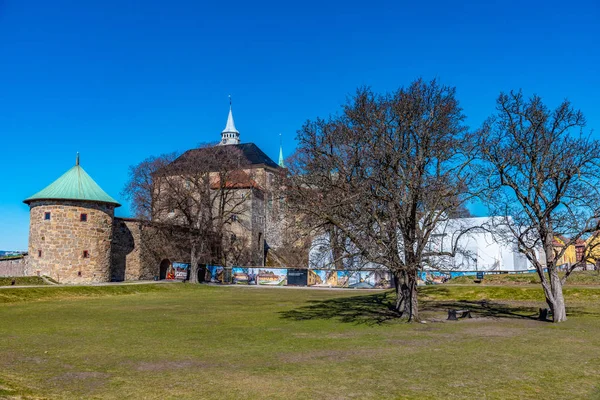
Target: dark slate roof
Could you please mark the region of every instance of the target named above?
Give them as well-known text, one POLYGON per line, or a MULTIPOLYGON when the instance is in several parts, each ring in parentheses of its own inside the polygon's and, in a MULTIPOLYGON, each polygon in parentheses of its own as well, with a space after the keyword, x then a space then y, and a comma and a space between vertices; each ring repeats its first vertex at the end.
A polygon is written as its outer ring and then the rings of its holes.
POLYGON ((258 164, 262 164, 277 169, 281 167, 276 163, 254 143, 243 143, 245 144, 232 145, 240 149, 248 161, 250 163, 254 165, 258 164))
POLYGON ((219 145, 211 147, 206 147, 188 150, 172 163, 173 166, 181 163, 185 163, 190 160, 199 159, 205 160, 214 154, 216 163, 218 163, 218 158, 224 156, 229 149, 237 149, 242 159, 242 164, 246 164, 249 166, 263 165, 270 168, 279 169, 279 165, 275 162, 254 143, 246 143, 240 144, 219 145))

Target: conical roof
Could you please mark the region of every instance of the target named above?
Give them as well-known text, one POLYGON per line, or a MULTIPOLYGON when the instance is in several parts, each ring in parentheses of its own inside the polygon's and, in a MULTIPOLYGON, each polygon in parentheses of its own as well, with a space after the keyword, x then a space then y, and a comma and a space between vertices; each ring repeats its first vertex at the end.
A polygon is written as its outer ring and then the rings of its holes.
POLYGON ((230 107, 230 108, 227 121, 226 126, 222 133, 235 133, 239 134, 239 131, 236 129, 233 118, 231 106, 230 107))
POLYGON ((48 186, 39 192, 23 201, 27 204, 35 200, 47 200, 52 199, 90 201, 113 204, 116 208, 121 205, 105 192, 85 171, 78 163, 48 186))

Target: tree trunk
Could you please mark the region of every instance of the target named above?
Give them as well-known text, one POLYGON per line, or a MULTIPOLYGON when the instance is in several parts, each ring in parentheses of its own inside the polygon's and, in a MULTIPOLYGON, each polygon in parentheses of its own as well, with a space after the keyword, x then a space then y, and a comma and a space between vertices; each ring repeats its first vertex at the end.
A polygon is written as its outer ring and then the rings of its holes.
POLYGON ((552 312, 553 322, 562 322, 567 320, 566 313, 566 308, 561 280, 555 267, 553 268, 548 268, 549 284, 549 287, 543 285, 547 304, 552 312))
POLYGON ((403 271, 395 275, 397 300, 396 301, 395 309, 399 313, 401 318, 407 319, 408 322, 419 321, 417 291, 417 281, 416 273, 403 271))
POLYGON ((552 313, 554 323, 566 321, 566 309, 561 279, 558 274, 558 269, 556 265, 555 254, 553 244, 554 234, 550 229, 544 236, 545 240, 544 247, 546 255, 546 267, 548 275, 548 282, 544 282, 544 269, 542 265, 535 266, 542 282, 542 286, 544 290, 546 301, 552 313))
POLYGON ((199 283, 198 278, 198 263, 196 249, 196 245, 192 245, 191 247, 190 256, 190 267, 189 282, 192 283, 199 283))
POLYGON ((340 270, 344 270, 343 259, 343 254, 340 242, 340 236, 338 232, 334 226, 331 226, 329 230, 330 240, 333 258, 334 265, 336 269, 340 270))

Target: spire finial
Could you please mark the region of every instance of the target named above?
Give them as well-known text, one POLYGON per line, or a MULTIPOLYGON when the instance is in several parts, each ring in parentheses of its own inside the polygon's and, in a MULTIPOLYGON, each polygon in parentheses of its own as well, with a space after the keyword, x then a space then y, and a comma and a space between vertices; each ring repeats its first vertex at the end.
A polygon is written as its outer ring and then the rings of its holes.
POLYGON ((80 156, 78 151, 76 154, 76 166, 79 166, 80 162, 80 156))
POLYGON ((232 108, 232 97, 230 93, 228 96, 229 97, 230 109, 232 108))

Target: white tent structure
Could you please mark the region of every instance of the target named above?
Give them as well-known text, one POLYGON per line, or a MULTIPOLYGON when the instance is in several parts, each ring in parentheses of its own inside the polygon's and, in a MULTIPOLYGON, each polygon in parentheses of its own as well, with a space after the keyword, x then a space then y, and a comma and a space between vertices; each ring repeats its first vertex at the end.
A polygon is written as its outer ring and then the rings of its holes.
MULTIPOLYGON (((455 257, 447 256, 430 256, 424 266, 424 270, 447 272, 519 272, 529 270, 533 268, 524 255, 518 252, 517 246, 509 240, 510 236, 504 231, 505 219, 501 217, 477 217, 467 218, 448 219, 442 222, 430 239, 429 250, 434 253, 443 252, 455 253, 455 257)), ((309 269, 333 269, 334 259, 328 235, 324 234, 314 239, 309 254, 309 269)), ((358 258, 344 259, 344 269, 373 269, 379 267, 375 264, 361 262, 358 258)))
POLYGON ((459 271, 514 272, 525 271, 533 268, 523 253, 518 252, 517 245, 510 240, 510 234, 506 233, 505 221, 504 217, 477 217, 473 218, 466 218, 450 219, 440 225, 437 232, 431 237, 431 250, 436 251, 451 252, 454 248, 456 252, 454 257, 443 256, 439 257, 432 257, 429 261, 428 268, 443 271, 459 271))

